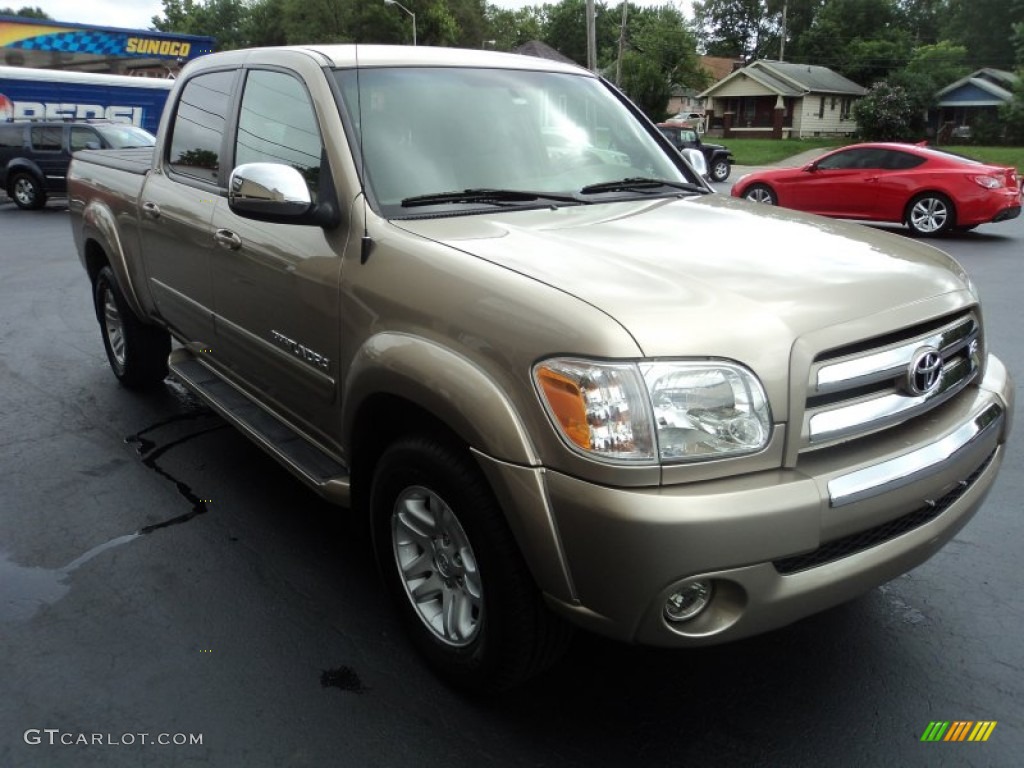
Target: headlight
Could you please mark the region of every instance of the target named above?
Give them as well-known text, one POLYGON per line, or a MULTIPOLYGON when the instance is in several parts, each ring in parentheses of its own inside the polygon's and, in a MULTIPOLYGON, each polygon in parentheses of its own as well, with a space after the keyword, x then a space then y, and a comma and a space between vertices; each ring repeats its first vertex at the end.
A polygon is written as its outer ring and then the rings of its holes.
POLYGON ((752 373, 741 366, 723 361, 692 361, 612 364, 560 358, 537 364, 533 374, 546 409, 568 445, 585 454, 611 460, 652 464, 656 458, 668 463, 708 459, 755 452, 767 446, 771 430, 770 412, 762 385, 752 373))

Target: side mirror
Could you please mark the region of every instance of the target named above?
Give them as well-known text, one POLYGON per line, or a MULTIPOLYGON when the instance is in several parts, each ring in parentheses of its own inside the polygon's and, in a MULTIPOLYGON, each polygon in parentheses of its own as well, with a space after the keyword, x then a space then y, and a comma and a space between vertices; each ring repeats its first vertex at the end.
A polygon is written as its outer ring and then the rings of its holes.
POLYGON ((801 171, 814 173, 818 169, 818 165, 816 161, 812 161, 803 167, 801 171))
POLYGON ((100 142, 96 141, 87 141, 84 146, 84 149, 91 150, 98 150, 102 148, 100 142))
MULTIPOLYGON (((266 222, 314 225, 330 228, 338 225, 338 216, 335 206, 328 203, 314 204, 305 178, 293 167, 276 163, 250 163, 238 166, 231 173, 228 186, 228 203, 231 210, 240 216, 266 222)), ((320 174, 329 173, 329 168, 321 168, 320 174)))
POLYGON ((702 178, 707 177, 707 167, 706 160, 702 152, 693 148, 685 148, 680 150, 686 159, 694 169, 702 178))

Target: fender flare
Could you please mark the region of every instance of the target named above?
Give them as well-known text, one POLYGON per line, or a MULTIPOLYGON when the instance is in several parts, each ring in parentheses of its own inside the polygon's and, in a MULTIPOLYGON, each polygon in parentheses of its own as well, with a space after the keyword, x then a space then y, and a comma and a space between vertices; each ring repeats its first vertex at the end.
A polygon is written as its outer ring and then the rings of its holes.
POLYGON ((114 273, 125 300, 138 318, 145 318, 149 315, 143 308, 129 274, 125 252, 115 216, 108 206, 93 199, 82 210, 83 244, 83 253, 88 254, 90 241, 96 243, 102 250, 110 267, 114 273))
POLYGON ((45 175, 37 164, 28 158, 20 157, 12 159, 8 164, 5 170, 5 187, 4 191, 7 192, 13 175, 26 172, 32 175, 37 181, 43 189, 48 191, 45 175))
POLYGON ((466 357, 431 340, 401 332, 383 332, 368 339, 356 353, 346 379, 343 398, 342 439, 344 445, 351 446, 356 419, 361 407, 373 396, 384 394, 402 398, 426 410, 446 425, 471 447, 500 460, 525 466, 540 466, 538 454, 518 413, 497 382, 466 357))

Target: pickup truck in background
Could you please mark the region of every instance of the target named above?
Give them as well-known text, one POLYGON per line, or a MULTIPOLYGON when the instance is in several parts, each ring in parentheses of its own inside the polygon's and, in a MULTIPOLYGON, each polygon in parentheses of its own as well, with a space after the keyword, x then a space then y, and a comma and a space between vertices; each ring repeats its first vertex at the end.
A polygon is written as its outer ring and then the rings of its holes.
POLYGON ((715 195, 653 125, 617 91, 584 69, 537 58, 427 47, 314 46, 216 53, 191 62, 174 85, 154 150, 79 151, 70 169, 69 194, 75 243, 92 286, 103 344, 115 376, 129 389, 158 385, 170 372, 304 482, 332 501, 368 518, 383 579, 416 645, 433 668, 450 681, 476 690, 510 687, 554 663, 573 624, 627 642, 681 648, 723 642, 770 630, 855 597, 920 564, 952 538, 977 510, 997 477, 1012 419, 1014 384, 988 347, 977 291, 959 264, 930 245, 874 230, 715 195))

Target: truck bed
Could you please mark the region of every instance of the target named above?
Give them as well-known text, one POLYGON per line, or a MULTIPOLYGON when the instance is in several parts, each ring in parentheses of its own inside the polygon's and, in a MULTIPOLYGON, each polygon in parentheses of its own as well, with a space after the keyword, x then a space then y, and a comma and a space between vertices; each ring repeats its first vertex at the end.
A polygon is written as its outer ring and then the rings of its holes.
POLYGON ((75 157, 90 163, 138 175, 144 175, 152 168, 153 148, 148 147, 130 149, 82 150, 75 153, 75 157))

